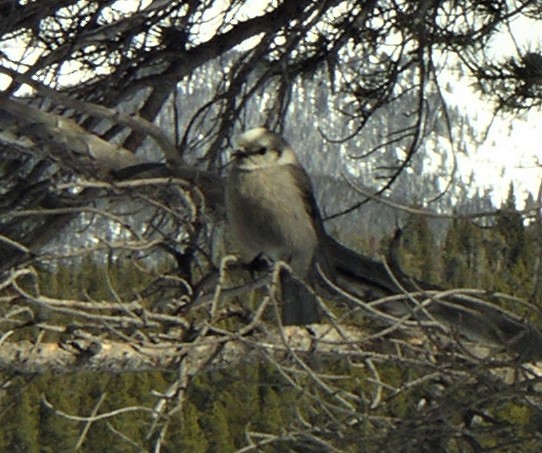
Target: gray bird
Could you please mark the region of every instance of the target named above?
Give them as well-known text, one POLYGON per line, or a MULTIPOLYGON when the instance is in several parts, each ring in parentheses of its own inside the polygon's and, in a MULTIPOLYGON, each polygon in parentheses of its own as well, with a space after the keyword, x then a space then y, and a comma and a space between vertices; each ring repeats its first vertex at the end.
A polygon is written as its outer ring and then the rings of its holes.
MULTIPOLYGON (((262 257, 275 262, 282 261, 288 263, 296 277, 306 282, 314 288, 318 278, 317 263, 328 278, 333 279, 333 273, 328 256, 325 230, 314 197, 310 180, 289 144, 279 135, 260 126, 245 132, 238 139, 239 149, 234 152, 234 158, 226 186, 226 210, 231 238, 244 261, 249 262, 262 257)), ((282 320, 285 325, 309 324, 320 320, 317 300, 305 286, 284 272, 281 276, 283 307, 282 320)))
MULTIPOLYGON (((327 290, 316 269, 317 265, 330 280, 354 295, 366 295, 366 287, 376 291, 375 298, 423 289, 431 292, 443 290, 439 287, 415 280, 403 273, 392 254, 389 263, 394 273, 393 278, 383 264, 358 254, 336 242, 326 234, 314 197, 309 177, 300 164, 293 150, 282 137, 264 128, 256 128, 243 133, 238 140, 239 148, 234 154, 233 166, 226 184, 226 208, 231 237, 244 261, 249 262, 259 257, 288 263, 297 277, 315 288, 327 290)), ((393 300, 380 305, 383 311, 402 316, 410 313, 417 321, 438 320, 467 336, 487 340, 517 354, 522 361, 542 360, 542 333, 535 327, 517 316, 483 300, 478 300, 470 295, 463 297, 459 294, 444 298, 436 297, 420 312, 409 298, 393 300)), ((309 290, 286 272, 281 277, 283 310, 282 317, 284 325, 309 324, 320 320, 317 300, 309 290)), ((382 318, 370 311, 371 316, 389 321, 389 317, 382 318)))

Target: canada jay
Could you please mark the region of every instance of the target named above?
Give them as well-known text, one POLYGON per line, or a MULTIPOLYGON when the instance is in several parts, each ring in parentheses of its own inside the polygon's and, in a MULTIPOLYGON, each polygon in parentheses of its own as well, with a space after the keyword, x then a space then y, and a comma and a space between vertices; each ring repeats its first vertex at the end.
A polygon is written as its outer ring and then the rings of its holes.
MULTIPOLYGON (((282 261, 288 263, 297 278, 306 282, 313 287, 318 278, 317 263, 322 272, 332 279, 333 275, 327 254, 324 228, 314 197, 309 177, 299 162, 293 150, 281 136, 260 126, 245 132, 238 139, 239 149, 234 152, 234 158, 226 186, 226 210, 231 237, 243 260, 249 262, 261 257, 274 261, 282 261)), ((296 279, 286 274, 281 277, 283 310, 282 317, 284 325, 306 324, 319 321, 318 303, 314 295, 296 279)))
MULTIPOLYGON (((320 270, 330 280, 355 294, 364 294, 364 282, 380 296, 402 293, 406 290, 419 291, 421 286, 431 292, 440 288, 410 278, 396 265, 394 278, 390 277, 388 269, 383 265, 342 246, 326 235, 314 197, 309 177, 300 164, 293 150, 282 137, 264 128, 256 128, 243 133, 238 140, 239 148, 234 154, 233 166, 226 184, 226 208, 231 237, 243 259, 247 262, 260 258, 288 263, 298 280, 285 271, 281 273, 282 301, 282 320, 285 325, 307 324, 320 321, 317 298, 298 279, 304 281, 313 289, 329 289, 321 285, 320 270)), ((482 338, 518 353, 525 360, 542 360, 542 333, 522 319, 484 301, 477 302, 474 297, 464 298, 460 297, 436 298, 421 311, 415 299, 395 300, 381 306, 382 310, 400 315, 411 314, 418 320, 440 321, 467 335, 482 338)), ((394 268, 394 259, 389 263, 394 268)))

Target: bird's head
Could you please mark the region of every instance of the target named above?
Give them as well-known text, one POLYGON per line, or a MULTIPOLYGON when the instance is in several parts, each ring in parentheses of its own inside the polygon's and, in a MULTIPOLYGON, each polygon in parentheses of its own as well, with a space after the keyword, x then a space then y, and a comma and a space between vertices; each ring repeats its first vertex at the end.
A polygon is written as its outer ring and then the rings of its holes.
POLYGON ((294 152, 287 142, 279 135, 270 131, 263 127, 258 127, 247 131, 240 135, 237 140, 238 148, 233 154, 234 158, 234 163, 239 169, 246 170, 254 170, 281 165, 300 165, 294 152))

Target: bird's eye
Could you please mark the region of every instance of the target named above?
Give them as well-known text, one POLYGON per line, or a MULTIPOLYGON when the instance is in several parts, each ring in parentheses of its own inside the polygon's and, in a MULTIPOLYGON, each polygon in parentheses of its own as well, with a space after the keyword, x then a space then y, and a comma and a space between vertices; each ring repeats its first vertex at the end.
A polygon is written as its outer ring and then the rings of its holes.
POLYGON ((262 147, 260 148, 259 148, 257 152, 259 153, 257 154, 264 155, 266 153, 267 149, 266 147, 262 147))

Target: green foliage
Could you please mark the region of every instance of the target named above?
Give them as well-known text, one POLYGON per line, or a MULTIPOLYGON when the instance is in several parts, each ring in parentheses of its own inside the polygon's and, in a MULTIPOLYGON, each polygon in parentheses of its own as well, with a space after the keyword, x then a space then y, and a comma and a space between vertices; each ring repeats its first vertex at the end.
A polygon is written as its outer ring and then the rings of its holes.
POLYGON ((180 430, 173 430, 170 443, 180 446, 180 451, 187 451, 195 453, 203 453, 208 451, 210 437, 202 428, 200 424, 200 414, 195 405, 188 400, 183 409, 183 418, 180 430), (178 432, 181 436, 176 436, 178 432))
POLYGON ((516 211, 516 202, 513 185, 511 182, 507 199, 502 205, 500 214, 497 216, 496 229, 497 233, 503 237, 505 244, 505 262, 507 267, 512 267, 520 258, 524 251, 525 243, 525 232, 522 215, 516 211))
MULTIPOLYGON (((76 423, 56 414, 42 402, 38 401, 39 427, 39 443, 43 452, 70 451, 76 443, 79 432, 78 427, 76 423)), ((40 382, 36 382, 36 386, 45 392, 48 401, 54 402, 55 406, 63 409, 70 413, 79 407, 73 402, 72 397, 76 402, 79 396, 74 392, 73 377, 63 376, 53 374, 49 374, 38 378, 40 382), (65 387, 59 383, 69 381, 71 385, 65 387)))
POLYGON ((444 243, 442 255, 444 263, 442 276, 444 281, 448 286, 457 287, 479 287, 482 283, 485 266, 485 260, 481 229, 477 226, 467 219, 454 219, 450 228, 447 233, 444 243))
POLYGON ((412 215, 407 221, 403 233, 403 237, 401 250, 403 265, 405 269, 409 274, 428 282, 436 282, 440 265, 438 255, 436 252, 437 245, 426 218, 418 215, 412 215))
POLYGON ((223 452, 228 453, 234 451, 234 446, 232 436, 228 422, 227 411, 226 407, 220 401, 215 401, 210 415, 208 418, 208 428, 212 442, 210 450, 218 453, 223 452))
MULTIPOLYGON (((22 452, 34 453, 40 451, 38 423, 38 418, 36 415, 39 403, 39 393, 35 387, 22 381, 23 386, 10 388, 9 410, 3 410, 0 417, 0 421, 2 428, 2 443, 3 451, 22 452)), ((7 398, 1 398, 5 403, 7 398)))

